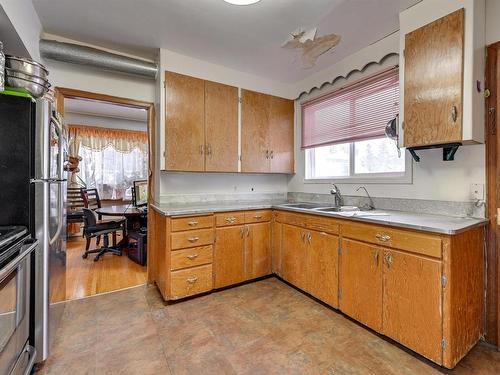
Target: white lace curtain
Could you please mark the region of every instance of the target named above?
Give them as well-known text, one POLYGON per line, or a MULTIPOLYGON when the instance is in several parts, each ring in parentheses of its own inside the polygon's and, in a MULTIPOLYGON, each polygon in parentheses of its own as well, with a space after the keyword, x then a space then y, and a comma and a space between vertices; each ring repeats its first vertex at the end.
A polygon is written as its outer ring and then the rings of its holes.
POLYGON ((136 149, 140 150, 144 154, 148 154, 147 132, 118 129, 113 129, 89 126, 69 125, 70 134, 73 134, 80 145, 96 151, 102 151, 111 145, 117 152, 129 153, 136 149))
POLYGON ((70 139, 69 150, 70 156, 79 157, 80 161, 78 167, 78 177, 73 176, 70 181, 82 180, 87 187, 97 188, 102 199, 131 199, 130 191, 133 181, 147 178, 148 158, 148 145, 147 132, 103 128, 86 126, 69 125, 70 139))

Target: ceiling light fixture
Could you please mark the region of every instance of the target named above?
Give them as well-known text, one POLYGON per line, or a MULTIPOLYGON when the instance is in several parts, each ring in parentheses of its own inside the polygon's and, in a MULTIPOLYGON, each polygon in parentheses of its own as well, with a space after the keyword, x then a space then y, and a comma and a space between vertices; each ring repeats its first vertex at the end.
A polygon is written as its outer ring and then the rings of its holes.
POLYGON ((226 2, 233 5, 251 5, 257 3, 262 0, 223 0, 226 2))

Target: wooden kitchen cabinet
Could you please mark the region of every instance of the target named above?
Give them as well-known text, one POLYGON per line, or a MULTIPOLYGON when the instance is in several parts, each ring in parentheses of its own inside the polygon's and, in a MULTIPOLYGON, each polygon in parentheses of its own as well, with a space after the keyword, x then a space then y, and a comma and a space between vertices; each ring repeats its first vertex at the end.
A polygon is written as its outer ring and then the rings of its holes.
POLYGON ((216 237, 214 259, 214 288, 220 288, 242 282, 245 278, 245 238, 246 234, 244 225, 216 228, 216 237))
POLYGON ((307 252, 306 264, 307 284, 306 291, 315 297, 333 307, 338 309, 338 263, 339 237, 322 232, 314 231, 308 231, 306 235, 306 254, 307 252))
POLYGON ((210 172, 238 172, 238 89, 235 87, 209 81, 205 81, 205 129, 206 139, 205 146, 206 150, 205 171, 210 172))
POLYGON ((464 32, 464 9, 461 9, 407 34, 405 38, 405 53, 404 110, 405 114, 404 125, 404 138, 406 147, 462 142, 463 74, 464 32))
POLYGON ((341 295, 339 299, 340 309, 346 314, 358 321, 378 332, 382 332, 382 267, 383 249, 360 242, 344 239, 342 241, 342 255, 340 277, 339 281, 340 285, 341 295))
POLYGON ((284 224, 282 230, 282 257, 281 261, 282 277, 287 281, 299 288, 305 290, 307 286, 306 269, 306 249, 304 240, 307 231, 302 228, 295 226, 284 224))
POLYGON ((271 241, 271 225, 269 221, 264 223, 252 224, 247 225, 247 236, 245 246, 245 278, 248 280, 265 276, 271 274, 271 253, 270 249, 271 241))
POLYGON ((242 90, 241 139, 242 137, 241 172, 268 173, 293 173, 294 169, 294 101, 248 90, 242 90))
POLYGON ((272 223, 272 240, 271 247, 272 251, 271 255, 272 263, 272 272, 278 276, 282 276, 282 270, 281 266, 282 258, 282 234, 283 224, 277 221, 275 216, 272 223))
POLYGON ((290 174, 294 173, 294 101, 278 97, 270 96, 269 132, 270 164, 270 172, 277 173, 286 173, 290 174))
POLYGON ((166 100, 166 127, 165 131, 166 143, 166 169, 173 171, 214 172, 238 172, 238 88, 171 72, 166 72, 165 80, 166 100))
POLYGON ((166 162, 166 169, 173 171, 205 171, 205 127, 204 123, 205 109, 205 84, 203 80, 188 76, 171 72, 165 72, 166 92, 165 152, 166 162))
POLYGON ((216 214, 217 221, 215 255, 214 259, 215 267, 215 288, 220 288, 271 274, 271 212, 267 210, 250 210, 242 212, 231 212, 216 214))
POLYGON ((441 362, 443 353, 442 342, 443 337, 442 297, 441 262, 437 260, 392 250, 385 250, 383 264, 383 333, 435 362, 441 362))
POLYGON ((422 2, 401 12, 399 16, 400 32, 400 110, 399 119, 401 124, 400 135, 400 147, 427 147, 433 145, 452 143, 471 144, 484 143, 484 129, 485 107, 484 90, 478 88, 478 83, 484 82, 485 54, 477 51, 484 51, 485 39, 484 21, 485 17, 485 0, 457 0, 442 3, 438 8, 433 2, 422 2))

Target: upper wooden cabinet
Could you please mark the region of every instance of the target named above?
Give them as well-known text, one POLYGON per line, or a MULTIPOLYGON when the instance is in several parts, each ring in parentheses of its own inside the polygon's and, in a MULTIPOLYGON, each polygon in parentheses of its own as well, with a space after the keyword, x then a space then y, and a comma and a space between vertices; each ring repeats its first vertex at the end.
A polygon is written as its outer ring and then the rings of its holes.
POLYGON ((267 173, 294 173, 294 101, 247 90, 242 90, 241 94, 242 98, 241 133, 242 140, 241 161, 241 172, 267 173))
POLYGON ((238 172, 238 88, 171 72, 166 72, 165 82, 166 96, 166 127, 165 131, 166 145, 166 169, 171 171, 216 172, 238 172))
POLYGON ((416 146, 457 142, 462 142, 463 85, 464 8, 405 35, 405 97, 404 101, 405 123, 405 146, 416 146))
POLYGON ((205 127, 206 141, 205 145, 206 149, 205 170, 208 172, 238 172, 238 88, 214 82, 205 81, 205 127))
POLYGON ((203 80, 175 73, 166 72, 166 121, 165 138, 166 142, 165 147, 166 169, 174 171, 205 171, 205 128, 204 121, 205 105, 204 100, 205 84, 203 80))
POLYGON ((239 128, 239 105, 238 88, 167 71, 165 77, 166 116, 165 123, 165 170, 174 171, 207 172, 240 172, 239 161, 241 155, 241 172, 270 173, 294 173, 294 101, 242 89, 241 108, 241 134, 239 128), (239 147, 239 139, 241 135, 241 151, 239 147))
POLYGON ((402 147, 415 147, 454 143, 471 144, 484 142, 484 96, 482 91, 484 78, 484 30, 485 0, 443 0, 437 5, 433 2, 422 2, 400 13, 400 114, 402 147))

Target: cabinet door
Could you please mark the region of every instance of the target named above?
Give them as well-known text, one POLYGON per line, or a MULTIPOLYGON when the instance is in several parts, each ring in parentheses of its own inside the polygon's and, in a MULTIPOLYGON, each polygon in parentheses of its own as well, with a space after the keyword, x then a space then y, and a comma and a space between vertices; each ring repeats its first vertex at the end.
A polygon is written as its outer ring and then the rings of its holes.
POLYGON ((314 231, 309 231, 306 236, 307 250, 307 287, 306 291, 315 297, 335 308, 338 308, 338 257, 339 237, 322 232, 314 231))
POLYGON ((447 143, 462 140, 463 74, 464 32, 464 9, 461 9, 412 32, 405 36, 404 112, 404 143, 406 147, 447 143))
POLYGON ((382 264, 383 250, 360 242, 342 239, 342 247, 340 281, 341 298, 339 298, 341 311, 353 318, 378 332, 382 331, 382 264))
POLYGON ((205 123, 206 145, 205 153, 206 155, 205 168, 207 172, 238 172, 238 88, 209 81, 205 81, 205 123))
POLYGON ((270 165, 269 152, 269 102, 271 96, 247 90, 242 90, 241 133, 242 154, 241 167, 241 172, 269 172, 270 165))
POLYGON ((236 226, 234 227, 225 227, 216 229, 216 236, 214 260, 214 287, 219 288, 244 281, 244 236, 245 226, 236 226))
POLYGON ((280 222, 273 221, 272 226, 272 272, 280 276, 282 275, 281 271, 282 253, 282 232, 283 224, 279 223, 280 222))
POLYGON ((166 127, 165 131, 166 147, 166 169, 177 171, 204 171, 205 168, 204 163, 205 159, 204 150, 205 141, 204 120, 204 81, 199 79, 171 72, 166 72, 166 127))
POLYGON ((271 234, 270 229, 271 224, 268 221, 267 223, 251 224, 247 225, 248 233, 245 246, 246 258, 246 270, 245 268, 246 279, 253 279, 271 274, 271 262, 270 239, 271 234))
POLYGON ((270 171, 276 173, 288 173, 290 174, 294 172, 294 101, 278 97, 270 96, 269 130, 270 166, 270 171))
POLYGON ((306 251, 304 239, 306 232, 303 228, 283 224, 282 251, 282 275, 284 279, 300 289, 306 290, 307 285, 306 270, 306 251))
POLYGON ((383 271, 383 333, 437 363, 441 363, 442 359, 442 311, 441 265, 440 261, 395 251, 385 251, 383 271))

